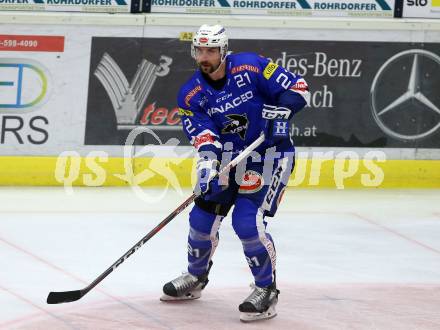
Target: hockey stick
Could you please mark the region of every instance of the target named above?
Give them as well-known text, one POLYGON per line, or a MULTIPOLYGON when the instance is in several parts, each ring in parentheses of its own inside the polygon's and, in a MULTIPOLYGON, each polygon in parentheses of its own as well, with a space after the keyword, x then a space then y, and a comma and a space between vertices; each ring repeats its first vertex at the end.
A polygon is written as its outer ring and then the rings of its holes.
MULTIPOLYGON (((189 197, 169 215, 146 235, 113 264, 90 284, 86 287, 80 290, 57 292, 50 292, 47 298, 47 304, 55 304, 71 302, 79 300, 90 291, 113 271, 147 242, 151 238, 192 203, 197 196, 194 193, 189 197)), ((226 166, 221 170, 220 175, 235 167, 241 161, 249 156, 253 150, 254 150, 263 142, 265 138, 264 134, 261 134, 259 138, 250 145, 226 166)))

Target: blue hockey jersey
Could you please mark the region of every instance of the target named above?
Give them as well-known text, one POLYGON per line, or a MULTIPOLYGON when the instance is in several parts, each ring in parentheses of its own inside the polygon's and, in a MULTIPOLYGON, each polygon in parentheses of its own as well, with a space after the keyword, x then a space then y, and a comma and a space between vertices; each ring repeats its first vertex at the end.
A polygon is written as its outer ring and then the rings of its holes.
MULTIPOLYGON (((184 130, 191 144, 198 149, 209 144, 216 147, 220 151, 226 142, 233 142, 233 152, 242 150, 258 138, 266 120, 262 118, 262 112, 263 104, 268 104, 286 107, 292 110, 291 116, 303 108, 308 101, 309 93, 307 84, 303 78, 288 71, 265 58, 253 53, 229 54, 226 59, 226 82, 222 89, 217 90, 210 86, 199 70, 182 86, 178 96, 178 104, 184 130)), ((264 148, 270 147, 266 144, 264 148)))

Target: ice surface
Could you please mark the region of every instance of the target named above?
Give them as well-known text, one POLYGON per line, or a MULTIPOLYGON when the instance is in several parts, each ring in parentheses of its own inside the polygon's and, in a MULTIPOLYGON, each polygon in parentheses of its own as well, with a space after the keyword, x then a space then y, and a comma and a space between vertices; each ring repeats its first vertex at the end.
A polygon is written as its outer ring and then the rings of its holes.
MULTIPOLYGON (((269 221, 268 230, 274 237, 277 249, 277 277, 280 290, 278 316, 272 320, 251 324, 240 324, 237 305, 249 294, 252 277, 242 252, 241 244, 233 231, 229 217, 224 220, 220 232, 220 243, 215 255, 209 284, 201 299, 189 302, 165 303, 159 301, 162 285, 186 269, 187 210, 163 229, 98 286, 79 301, 67 304, 46 305, 46 296, 51 291, 77 290, 86 286, 115 261, 186 198, 170 191, 160 203, 148 204, 139 200, 129 188, 73 188, 73 195, 67 195, 62 188, 0 188, 0 329, 234 329, 238 328, 267 329, 440 329, 440 190, 303 190, 289 189, 276 217, 269 221)), ((160 191, 146 190, 148 194, 157 195, 160 191)))

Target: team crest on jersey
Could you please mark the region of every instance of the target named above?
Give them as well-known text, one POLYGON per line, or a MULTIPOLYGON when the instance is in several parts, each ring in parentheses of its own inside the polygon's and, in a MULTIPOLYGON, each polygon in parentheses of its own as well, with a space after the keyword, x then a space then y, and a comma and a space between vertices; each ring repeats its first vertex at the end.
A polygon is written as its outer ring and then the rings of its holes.
POLYGON ((204 108, 208 102, 208 98, 204 95, 205 96, 202 96, 199 102, 199 106, 202 108, 204 108))
POLYGON ((247 170, 243 176, 242 181, 239 188, 239 193, 250 194, 248 193, 253 193, 257 192, 261 190, 263 186, 263 179, 261 174, 255 171, 251 170, 247 170))
POLYGON ((230 114, 225 116, 230 119, 230 120, 224 123, 224 127, 221 132, 223 134, 238 134, 242 140, 245 140, 247 130, 248 126, 248 120, 246 114, 242 115, 236 114, 230 114))

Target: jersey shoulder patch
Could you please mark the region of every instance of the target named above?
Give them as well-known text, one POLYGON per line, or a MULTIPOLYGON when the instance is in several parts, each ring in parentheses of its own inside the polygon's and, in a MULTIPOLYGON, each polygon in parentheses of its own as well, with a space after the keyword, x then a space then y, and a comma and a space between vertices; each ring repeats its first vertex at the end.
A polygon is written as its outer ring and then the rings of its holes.
POLYGON ((269 62, 264 68, 263 72, 263 76, 268 80, 272 77, 273 73, 275 72, 278 67, 278 65, 277 64, 273 62, 269 62))
POLYGON ((180 88, 178 96, 178 102, 180 107, 188 109, 193 105, 199 103, 201 97, 201 93, 204 88, 201 83, 197 79, 196 73, 180 88))
POLYGON ((261 74, 262 70, 260 58, 256 53, 248 52, 245 53, 239 53, 231 55, 229 70, 231 74, 240 73, 238 72, 247 71, 259 74, 261 74))

